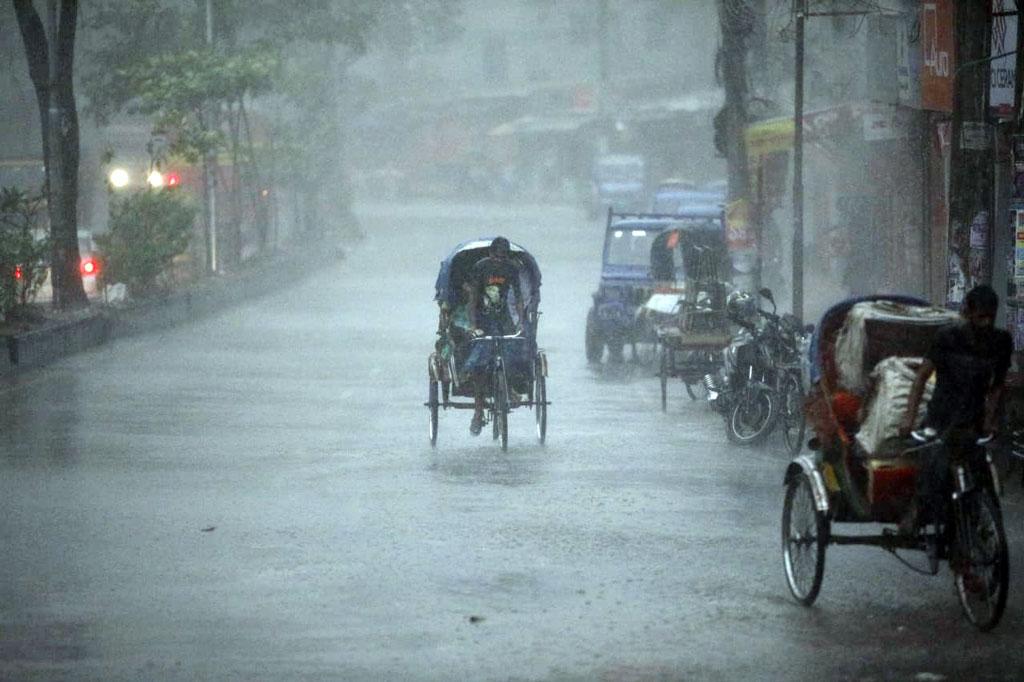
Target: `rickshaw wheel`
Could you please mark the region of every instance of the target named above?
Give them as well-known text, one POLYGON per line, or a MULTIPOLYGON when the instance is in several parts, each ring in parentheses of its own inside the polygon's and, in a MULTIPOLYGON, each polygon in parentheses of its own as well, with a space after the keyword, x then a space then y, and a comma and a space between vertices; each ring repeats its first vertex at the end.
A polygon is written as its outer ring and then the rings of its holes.
POLYGON ((781 397, 782 407, 782 429, 786 444, 791 454, 795 456, 801 451, 806 429, 806 418, 804 414, 804 392, 800 381, 800 377, 793 373, 787 373, 786 377, 783 382, 783 388, 781 397))
POLYGON ((667 412, 667 389, 669 370, 669 364, 670 350, 662 345, 660 352, 659 372, 661 395, 661 406, 662 412, 667 412))
POLYGON ((493 437, 496 441, 500 438, 501 447, 502 451, 507 451, 508 443, 508 427, 507 420, 509 408, 508 405, 508 396, 506 382, 504 373, 499 370, 495 375, 493 401, 493 437))
POLYGON ((593 364, 600 363, 603 352, 603 342, 599 336, 594 310, 592 308, 588 313, 586 324, 585 337, 585 353, 587 362, 593 364))
POLYGON ((439 412, 438 391, 438 383, 430 379, 428 389, 429 423, 429 435, 430 443, 432 447, 436 446, 438 431, 438 416, 439 412))
POLYGON ((540 444, 544 444, 546 439, 547 419, 546 388, 546 379, 542 374, 538 372, 534 387, 534 408, 536 421, 537 435, 540 444))
POLYGON ((794 598, 804 606, 812 605, 819 593, 823 577, 829 524, 825 515, 816 509, 810 482, 805 474, 791 476, 787 484, 782 521, 782 543, 784 567, 788 586, 794 598))
POLYGON ((963 503, 964 524, 968 538, 956 537, 957 549, 954 555, 960 557, 953 561, 954 583, 963 612, 970 622, 983 632, 994 628, 1000 620, 1006 605, 1009 579, 1008 550, 999 506, 989 490, 980 490, 968 496, 963 503))

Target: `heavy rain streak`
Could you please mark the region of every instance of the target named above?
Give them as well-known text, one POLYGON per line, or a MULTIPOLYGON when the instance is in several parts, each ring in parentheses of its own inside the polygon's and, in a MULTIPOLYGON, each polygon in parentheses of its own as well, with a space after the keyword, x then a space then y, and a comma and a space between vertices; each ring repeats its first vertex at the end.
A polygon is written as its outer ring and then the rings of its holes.
POLYGON ((1014 680, 1024 675, 1024 364, 1024 170, 1018 2, 999 0, 0 0, 0 680, 1014 680))

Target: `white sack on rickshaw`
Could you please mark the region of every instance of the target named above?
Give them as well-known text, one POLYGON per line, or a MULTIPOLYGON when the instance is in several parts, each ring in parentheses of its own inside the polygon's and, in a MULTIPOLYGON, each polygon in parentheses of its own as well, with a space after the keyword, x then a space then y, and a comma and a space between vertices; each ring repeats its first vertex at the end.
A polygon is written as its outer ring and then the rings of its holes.
POLYGON ((863 395, 868 390, 868 373, 872 368, 864 368, 868 342, 867 331, 867 320, 877 320, 915 326, 925 326, 933 328, 956 322, 960 318, 956 312, 929 306, 913 306, 884 300, 857 303, 851 307, 835 342, 835 359, 840 385, 850 391, 863 395))
MULTIPOLYGON (((889 357, 877 363, 870 376, 875 384, 875 392, 867 407, 866 415, 855 437, 863 449, 870 454, 877 454, 887 440, 898 436, 899 428, 908 409, 909 397, 917 372, 923 361, 923 358, 889 357)), ((914 424, 916 429, 923 419, 934 389, 934 380, 930 379, 926 385, 914 424)))

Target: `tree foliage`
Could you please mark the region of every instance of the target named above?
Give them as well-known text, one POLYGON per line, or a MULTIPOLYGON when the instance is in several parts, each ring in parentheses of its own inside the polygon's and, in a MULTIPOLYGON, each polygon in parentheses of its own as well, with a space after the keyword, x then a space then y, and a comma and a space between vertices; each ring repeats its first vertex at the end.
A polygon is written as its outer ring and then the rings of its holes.
POLYGON ((41 195, 31 194, 15 188, 0 188, 0 313, 5 318, 20 306, 24 306, 32 300, 45 280, 48 272, 51 241, 40 225, 46 199, 41 195))
POLYGON ((112 200, 110 228, 108 233, 95 237, 104 254, 106 277, 109 281, 124 282, 132 295, 136 297, 148 295, 158 290, 159 277, 167 271, 175 256, 183 253, 188 246, 197 209, 182 193, 176 190, 162 190, 146 189, 112 200))
POLYGON ((279 65, 278 52, 259 46, 255 46, 231 55, 222 55, 210 50, 190 50, 182 53, 152 57, 136 65, 119 70, 118 75, 133 97, 128 111, 153 116, 154 128, 170 135, 172 142, 169 150, 193 162, 202 156, 225 146, 225 137, 211 116, 208 104, 215 103, 219 108, 228 107, 269 90, 279 65))

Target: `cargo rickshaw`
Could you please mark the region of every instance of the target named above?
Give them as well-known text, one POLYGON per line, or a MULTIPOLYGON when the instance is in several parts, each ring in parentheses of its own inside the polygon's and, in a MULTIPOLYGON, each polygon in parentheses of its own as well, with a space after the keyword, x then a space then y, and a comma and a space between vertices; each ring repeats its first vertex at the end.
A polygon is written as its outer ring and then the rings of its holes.
POLYGON ((731 332, 725 304, 729 285, 721 274, 732 272, 725 246, 720 209, 679 216, 673 226, 658 235, 651 247, 651 273, 656 283, 653 293, 643 307, 643 313, 651 319, 656 330, 658 346, 658 374, 661 386, 661 406, 664 412, 667 408, 668 383, 672 379, 680 379, 692 401, 702 397, 705 376, 718 372, 722 365, 723 351, 729 344, 731 332))
POLYGON ((931 434, 915 431, 912 438, 900 437, 899 429, 913 377, 939 328, 956 320, 954 314, 911 297, 879 296, 847 300, 825 312, 811 344, 812 389, 805 409, 814 434, 809 445, 813 453, 796 457, 787 468, 782 523, 782 553, 787 584, 796 601, 809 607, 818 596, 824 573, 826 551, 829 546, 862 545, 879 546, 919 573, 937 576, 941 562, 949 563, 962 611, 977 628, 990 631, 999 621, 1006 603, 1009 578, 1008 556, 999 498, 1000 482, 983 437, 952 432, 931 434), (949 456, 948 486, 939 509, 919 510, 925 516, 914 530, 894 528, 914 503, 921 458, 928 448, 945 448, 949 456), (838 533, 833 528, 841 524, 851 529, 868 524, 883 524, 882 532, 838 533), (923 553, 925 560, 910 558, 915 552, 923 553))
POLYGON ((450 410, 473 410, 475 406, 472 380, 466 369, 466 361, 476 344, 488 345, 486 420, 491 425, 493 438, 500 441, 502 450, 508 450, 508 415, 515 408, 526 407, 534 411, 537 437, 542 445, 546 438, 548 405, 546 383, 548 367, 546 355, 537 345, 541 276, 537 263, 528 251, 516 243, 510 244, 510 256, 518 268, 525 320, 515 320, 520 330, 518 334, 499 336, 474 336, 469 324, 467 285, 473 266, 487 255, 492 238, 480 238, 461 243, 442 261, 435 286, 435 300, 439 309, 438 338, 428 360, 428 383, 429 439, 432 447, 437 444, 440 411, 450 410))

